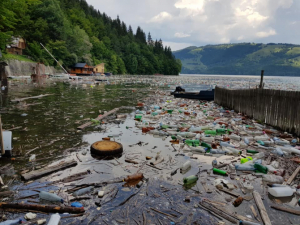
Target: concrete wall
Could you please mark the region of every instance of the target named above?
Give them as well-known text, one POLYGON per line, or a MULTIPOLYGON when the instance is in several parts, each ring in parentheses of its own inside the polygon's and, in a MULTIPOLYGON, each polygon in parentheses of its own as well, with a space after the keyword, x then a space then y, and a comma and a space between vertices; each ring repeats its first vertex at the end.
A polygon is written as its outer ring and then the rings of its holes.
MULTIPOLYGON (((33 72, 33 67, 36 67, 36 63, 25 62, 16 60, 10 60, 6 63, 9 65, 5 67, 7 77, 8 76, 30 76, 33 72)), ((46 74, 53 74, 61 72, 62 71, 57 71, 54 67, 46 66, 45 67, 44 71, 40 70, 42 74, 43 72, 46 74)))

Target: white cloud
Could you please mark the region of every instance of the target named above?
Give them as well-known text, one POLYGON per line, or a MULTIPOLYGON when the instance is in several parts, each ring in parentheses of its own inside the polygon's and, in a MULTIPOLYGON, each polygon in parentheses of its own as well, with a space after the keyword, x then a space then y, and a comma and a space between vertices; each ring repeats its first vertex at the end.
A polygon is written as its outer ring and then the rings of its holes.
POLYGON ((172 15, 167 12, 160 12, 160 13, 149 20, 149 22, 161 22, 172 19, 172 15))
POLYGON ((132 25, 134 30, 139 25, 146 33, 150 32, 153 39, 162 39, 164 43, 171 43, 171 47, 175 48, 182 47, 188 44, 198 46, 209 44, 244 42, 259 42, 300 43, 300 29, 296 29, 299 20, 300 0, 142 0, 128 0, 124 1, 120 0, 86 0, 96 8, 115 19, 118 14, 121 20, 124 20, 127 25, 132 25), (181 43, 182 39, 186 43, 181 43))
POLYGON ((273 29, 271 29, 267 32, 263 31, 259 32, 256 33, 256 36, 262 38, 268 37, 274 35, 276 35, 276 31, 273 29))
POLYGON ((203 10, 203 5, 204 7, 205 0, 179 0, 175 3, 175 7, 181 9, 186 9, 195 11, 199 11, 203 10))
POLYGON ((176 32, 174 36, 180 38, 190 37, 191 35, 190 34, 186 34, 181 32, 177 32, 177 34, 176 32))
POLYGON ((165 41, 164 44, 164 46, 170 46, 173 52, 174 51, 178 50, 194 45, 191 43, 185 43, 171 42, 165 41))

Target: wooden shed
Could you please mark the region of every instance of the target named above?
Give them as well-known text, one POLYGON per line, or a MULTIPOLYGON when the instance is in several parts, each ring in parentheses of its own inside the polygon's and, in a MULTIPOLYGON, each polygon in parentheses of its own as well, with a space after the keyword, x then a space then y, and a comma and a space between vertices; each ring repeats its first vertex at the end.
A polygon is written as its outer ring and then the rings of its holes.
POLYGON ((7 52, 13 54, 22 55, 23 53, 23 49, 27 48, 26 47, 25 40, 22 38, 16 37, 12 37, 12 41, 11 44, 10 44, 6 46, 7 52))
POLYGON ((94 67, 92 66, 90 66, 85 63, 79 63, 75 64, 72 68, 70 73, 72 74, 81 75, 87 75, 87 76, 95 74, 94 73, 94 67))
POLYGON ((105 63, 101 63, 101 64, 96 65, 94 69, 95 74, 104 74, 105 70, 105 63))

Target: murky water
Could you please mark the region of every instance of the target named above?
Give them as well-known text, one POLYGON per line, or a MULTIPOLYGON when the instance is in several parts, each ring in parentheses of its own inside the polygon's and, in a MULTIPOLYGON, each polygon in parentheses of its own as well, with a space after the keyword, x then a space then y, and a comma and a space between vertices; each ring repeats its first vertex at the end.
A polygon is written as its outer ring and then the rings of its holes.
MULTIPOLYGON (((132 174, 138 171, 142 172, 148 181, 148 186, 144 186, 140 189, 129 187, 123 183, 114 184, 119 189, 116 198, 98 208, 95 204, 99 199, 96 192, 89 200, 80 201, 86 209, 86 216, 79 219, 74 218, 62 219, 62 224, 87 224, 94 219, 93 224, 137 224, 134 219, 140 222, 146 218, 146 224, 160 224, 159 219, 164 224, 171 224, 172 218, 153 212, 152 208, 157 206, 163 209, 165 213, 176 214, 175 221, 182 220, 178 224, 191 224, 196 221, 196 224, 216 224, 219 220, 196 206, 202 198, 223 202, 224 206, 244 216, 253 216, 249 207, 250 204, 255 205, 254 201, 249 202, 245 201, 237 208, 233 207, 231 203, 226 201, 227 195, 220 192, 206 193, 202 181, 212 188, 216 176, 211 173, 211 161, 216 157, 206 156, 197 156, 199 160, 191 160, 193 168, 184 174, 178 172, 170 178, 171 171, 181 166, 190 157, 180 154, 179 145, 172 146, 170 142, 171 138, 164 138, 142 133, 135 125, 133 110, 127 109, 120 110, 117 114, 126 114, 126 119, 118 119, 114 116, 107 117, 101 125, 94 125, 78 133, 77 127, 105 112, 121 106, 136 106, 137 102, 154 94, 154 90, 148 84, 138 83, 132 84, 132 78, 125 84, 102 84, 91 87, 90 83, 85 84, 62 82, 50 83, 37 87, 20 83, 15 86, 11 86, 7 94, 2 95, 1 104, 2 123, 4 129, 13 129, 13 159, 1 159, 0 166, 11 164, 11 169, 3 177, 6 184, 14 190, 18 190, 14 200, 18 201, 42 203, 37 196, 23 200, 18 198, 37 194, 36 189, 40 190, 53 191, 68 201, 70 197, 66 194, 66 190, 78 185, 90 183, 99 183, 132 174), (100 160, 92 156, 89 151, 91 144, 111 135, 114 140, 123 144, 124 154, 119 158, 107 160, 100 160), (20 171, 38 169, 50 165, 56 165, 61 161, 65 161, 74 159, 78 162, 78 166, 61 171, 27 184, 20 181, 20 171), (65 183, 50 183, 64 178, 75 173, 84 172, 88 170, 92 172, 84 178, 77 181, 65 183), (182 178, 199 172, 200 168, 199 181, 187 190, 182 187, 182 178), (166 161, 156 166, 164 171, 147 166, 146 156, 155 157, 157 153, 162 154, 166 161), (41 94, 51 94, 42 98, 28 100, 18 103, 11 102, 13 99, 39 95, 41 94), (138 161, 138 165, 125 163, 126 157, 138 161), (37 155, 35 162, 29 162, 29 157, 33 154, 37 155), (191 202, 184 202, 185 196, 191 196, 191 202), (127 199, 137 193, 132 199, 127 199), (127 204, 121 205, 128 200, 127 204)), ((275 211, 269 208, 273 201, 277 202, 264 194, 264 202, 270 217, 274 224, 287 224, 287 214, 275 211)), ((257 179, 252 183, 260 193, 265 193, 260 185, 261 180, 257 179)), ((295 208, 297 198, 282 200, 295 208)), ((232 156, 221 156, 217 161, 228 160, 232 156)), ((242 181, 243 177, 234 177, 231 181, 235 184, 238 179, 242 181)), ((298 219, 291 215, 290 220, 295 223, 298 219)), ((38 214, 40 218, 48 218, 48 215, 38 214)), ((168 83, 164 80, 172 78, 163 78, 162 83, 168 83)), ((103 188, 98 186, 95 191, 103 188)), ((240 189, 234 190, 241 194, 240 189)), ((10 216, 16 219, 16 214, 10 216)), ((230 224, 224 219, 225 224, 230 224)))

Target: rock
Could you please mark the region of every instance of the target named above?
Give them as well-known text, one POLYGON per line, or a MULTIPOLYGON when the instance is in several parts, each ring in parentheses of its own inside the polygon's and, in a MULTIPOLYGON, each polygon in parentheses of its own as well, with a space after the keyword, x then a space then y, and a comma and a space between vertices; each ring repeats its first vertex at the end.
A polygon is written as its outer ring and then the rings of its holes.
POLYGON ((27 220, 35 219, 37 215, 33 213, 28 213, 23 217, 27 220))

